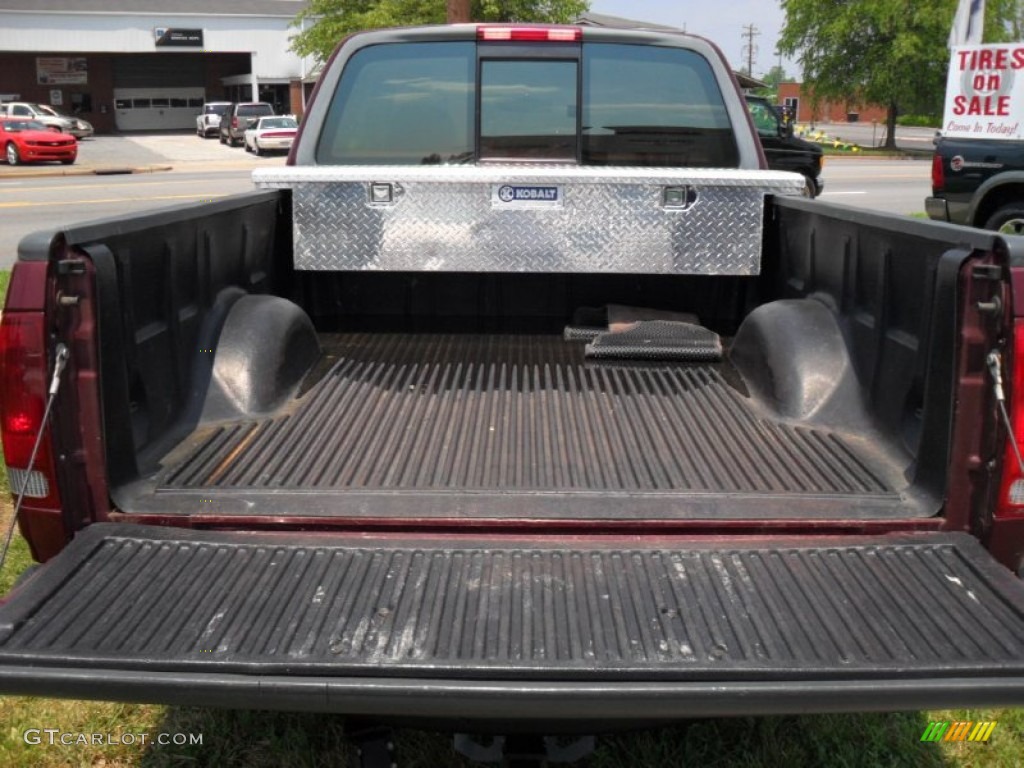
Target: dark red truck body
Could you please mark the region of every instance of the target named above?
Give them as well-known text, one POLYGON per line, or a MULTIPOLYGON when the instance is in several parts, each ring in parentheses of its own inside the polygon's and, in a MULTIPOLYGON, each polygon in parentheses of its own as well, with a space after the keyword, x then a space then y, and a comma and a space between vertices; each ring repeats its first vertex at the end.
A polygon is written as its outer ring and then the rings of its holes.
MULTIPOLYGON (((719 189, 760 183, 764 163, 739 94, 718 52, 701 40, 662 33, 540 28, 522 39, 468 27, 379 32, 346 40, 325 72, 284 174, 307 172, 321 188, 269 189, 225 200, 43 233, 22 242, 3 318, 3 437, 14 488, 23 483, 60 343, 70 351, 18 522, 39 567, 0 606, 0 692, 334 712, 460 723, 515 720, 555 729, 575 723, 652 722, 686 716, 1024 704, 1024 492, 987 359, 998 354, 1014 434, 1024 435, 1024 290, 1020 244, 994 233, 864 212, 778 194, 758 198, 753 224, 756 268, 742 274, 688 268, 633 271, 629 259, 664 240, 629 241, 603 268, 450 268, 511 218, 474 224, 461 245, 394 249, 394 219, 448 173, 461 211, 506 212, 538 227, 565 214, 581 195, 624 184, 673 226, 714 205, 719 189), (420 168, 349 142, 344 104, 363 98, 351 72, 391 72, 405 45, 450 46, 442 57, 480 89, 440 88, 469 99, 468 156, 453 138, 420 168), (623 305, 640 313, 685 313, 722 341, 723 354, 703 360, 595 359, 572 334, 623 305), (692 68, 693 84, 721 102, 671 118, 688 125, 597 122, 599 82, 651 63, 692 68), (513 128, 497 136, 490 114, 509 93, 582 82, 576 107, 553 109, 546 120, 575 122, 575 134, 513 128), (379 227, 348 232, 344 217, 323 218, 335 247, 310 248, 309 193, 331 204, 364 206, 379 227), (358 237, 378 248, 373 258, 422 258, 430 268, 336 267, 358 249, 358 237), (364 152, 380 162, 325 163, 320 152, 364 152), (525 165, 487 153, 527 154, 525 165)), ((716 214, 672 246, 689 259, 693 243, 731 242, 742 225, 716 214)), ((439 64, 420 50, 408 82, 444 84, 439 64)), ((595 254, 607 242, 572 231, 595 254)), ((378 133, 408 125, 398 112, 378 133)))

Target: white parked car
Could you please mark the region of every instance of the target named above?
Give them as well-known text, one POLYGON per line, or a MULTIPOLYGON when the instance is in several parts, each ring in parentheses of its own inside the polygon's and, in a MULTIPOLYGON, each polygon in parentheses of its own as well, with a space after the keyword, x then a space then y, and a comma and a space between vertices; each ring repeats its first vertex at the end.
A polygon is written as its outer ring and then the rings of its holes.
POLYGON ((43 124, 52 129, 80 138, 91 137, 94 133, 93 127, 88 121, 61 113, 51 106, 40 104, 24 102, 8 102, 0 105, 0 116, 5 116, 26 118, 43 124))
POLYGON ((296 118, 290 115, 283 116, 268 116, 259 118, 254 125, 244 132, 244 140, 246 151, 250 151, 260 155, 268 151, 289 151, 297 133, 298 125, 296 118))
POLYGON ((205 138, 219 133, 222 118, 229 113, 233 105, 233 102, 219 101, 205 103, 201 114, 197 115, 196 120, 196 131, 198 136, 205 138))

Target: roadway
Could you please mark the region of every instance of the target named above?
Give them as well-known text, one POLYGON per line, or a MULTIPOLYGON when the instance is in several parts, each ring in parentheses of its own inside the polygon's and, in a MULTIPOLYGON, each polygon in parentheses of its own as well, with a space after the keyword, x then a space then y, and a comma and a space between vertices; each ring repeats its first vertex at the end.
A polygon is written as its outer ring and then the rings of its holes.
POLYGON ((912 160, 866 159, 831 156, 827 158, 824 172, 825 190, 819 199, 824 202, 845 205, 899 215, 923 214, 925 198, 931 194, 931 165, 927 159, 912 160))
MULTIPOLYGON (((18 242, 26 235, 36 231, 180 204, 215 199, 253 189, 248 168, 221 168, 103 176, 4 178, 5 166, 0 166, 0 268, 9 269, 16 256, 18 242)), ((930 192, 930 164, 923 160, 883 160, 828 157, 824 173, 826 185, 821 201, 903 215, 924 211, 924 199, 930 192)), ((245 152, 220 148, 241 158, 245 152)))
MULTIPOLYGON (((190 132, 98 136, 79 142, 79 156, 75 166, 44 165, 14 168, 0 164, 0 269, 11 265, 19 241, 25 234, 43 229, 242 192, 250 189, 249 175, 252 168, 282 165, 283 155, 258 158, 239 149, 223 146, 215 139, 201 139, 190 132), (95 172, 124 171, 130 169, 153 172, 118 175, 91 175, 95 172), (74 176, 50 176, 63 173, 87 174, 74 176)), ((904 214, 923 211, 923 198, 929 193, 930 166, 924 153, 921 161, 876 160, 829 157, 825 168, 826 201, 904 214)), ((884 127, 862 122, 847 124, 820 124, 814 127, 833 137, 867 146, 881 141, 884 127)), ((907 149, 930 150, 934 130, 900 127, 897 133, 898 144, 907 149)))
POLYGON ((46 177, 4 180, 0 176, 0 269, 10 269, 16 256, 18 242, 26 235, 37 231, 176 205, 212 200, 253 189, 250 170, 219 170, 215 172, 172 172, 99 176, 46 177))

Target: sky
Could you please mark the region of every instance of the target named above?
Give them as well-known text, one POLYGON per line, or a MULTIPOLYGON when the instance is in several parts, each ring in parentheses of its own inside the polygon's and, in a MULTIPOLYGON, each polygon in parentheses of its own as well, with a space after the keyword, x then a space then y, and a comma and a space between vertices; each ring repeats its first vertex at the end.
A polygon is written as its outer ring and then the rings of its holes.
MULTIPOLYGON (((746 56, 741 54, 745 41, 742 37, 744 27, 752 22, 761 34, 754 39, 758 52, 754 59, 753 72, 754 77, 764 74, 778 62, 775 46, 784 20, 784 15, 779 3, 774 0, 590 0, 590 11, 678 27, 707 38, 719 46, 734 69, 745 69, 746 56)), ((788 75, 793 76, 799 75, 796 63, 784 59, 782 63, 788 75)))

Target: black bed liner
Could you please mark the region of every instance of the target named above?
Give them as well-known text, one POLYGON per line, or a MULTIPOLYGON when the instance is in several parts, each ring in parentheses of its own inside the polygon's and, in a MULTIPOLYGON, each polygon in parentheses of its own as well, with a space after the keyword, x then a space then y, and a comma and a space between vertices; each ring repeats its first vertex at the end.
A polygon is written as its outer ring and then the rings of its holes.
MULTIPOLYGON (((832 683, 836 700, 845 688, 873 681, 889 709, 946 688, 992 701, 1021 701, 1024 685, 1024 587, 966 534, 914 534, 872 537, 670 542, 600 541, 558 545, 529 541, 203 532, 130 525, 94 524, 0 609, 0 692, 54 693, 163 701, 187 701, 186 681, 196 682, 194 703, 204 703, 204 682, 226 681, 213 700, 225 704, 242 689, 254 698, 233 705, 330 709, 329 680, 351 692, 389 689, 399 699, 408 689, 489 685, 521 696, 555 683, 566 693, 604 684, 611 714, 618 684, 635 693, 647 685, 757 687, 798 696, 778 705, 781 712, 817 685, 832 683), (294 693, 307 686, 303 705, 274 692, 274 679, 294 693), (251 691, 244 681, 268 681, 264 690, 251 691), (76 670, 63 680, 58 670, 76 670)), ((372 710, 382 702, 370 695, 361 709, 372 710)), ((695 703, 684 699, 675 705, 682 712, 695 703)))
POLYGON ((933 515, 938 507, 892 487, 900 471, 877 452, 826 429, 787 423, 758 414, 729 365, 586 361, 582 345, 550 336, 352 334, 332 337, 330 348, 335 364, 287 413, 260 420, 236 422, 199 430, 165 460, 165 469, 141 489, 117 499, 124 510, 261 514, 300 511, 305 515, 464 517, 688 518, 713 515, 738 518, 807 517, 856 519, 933 515))

